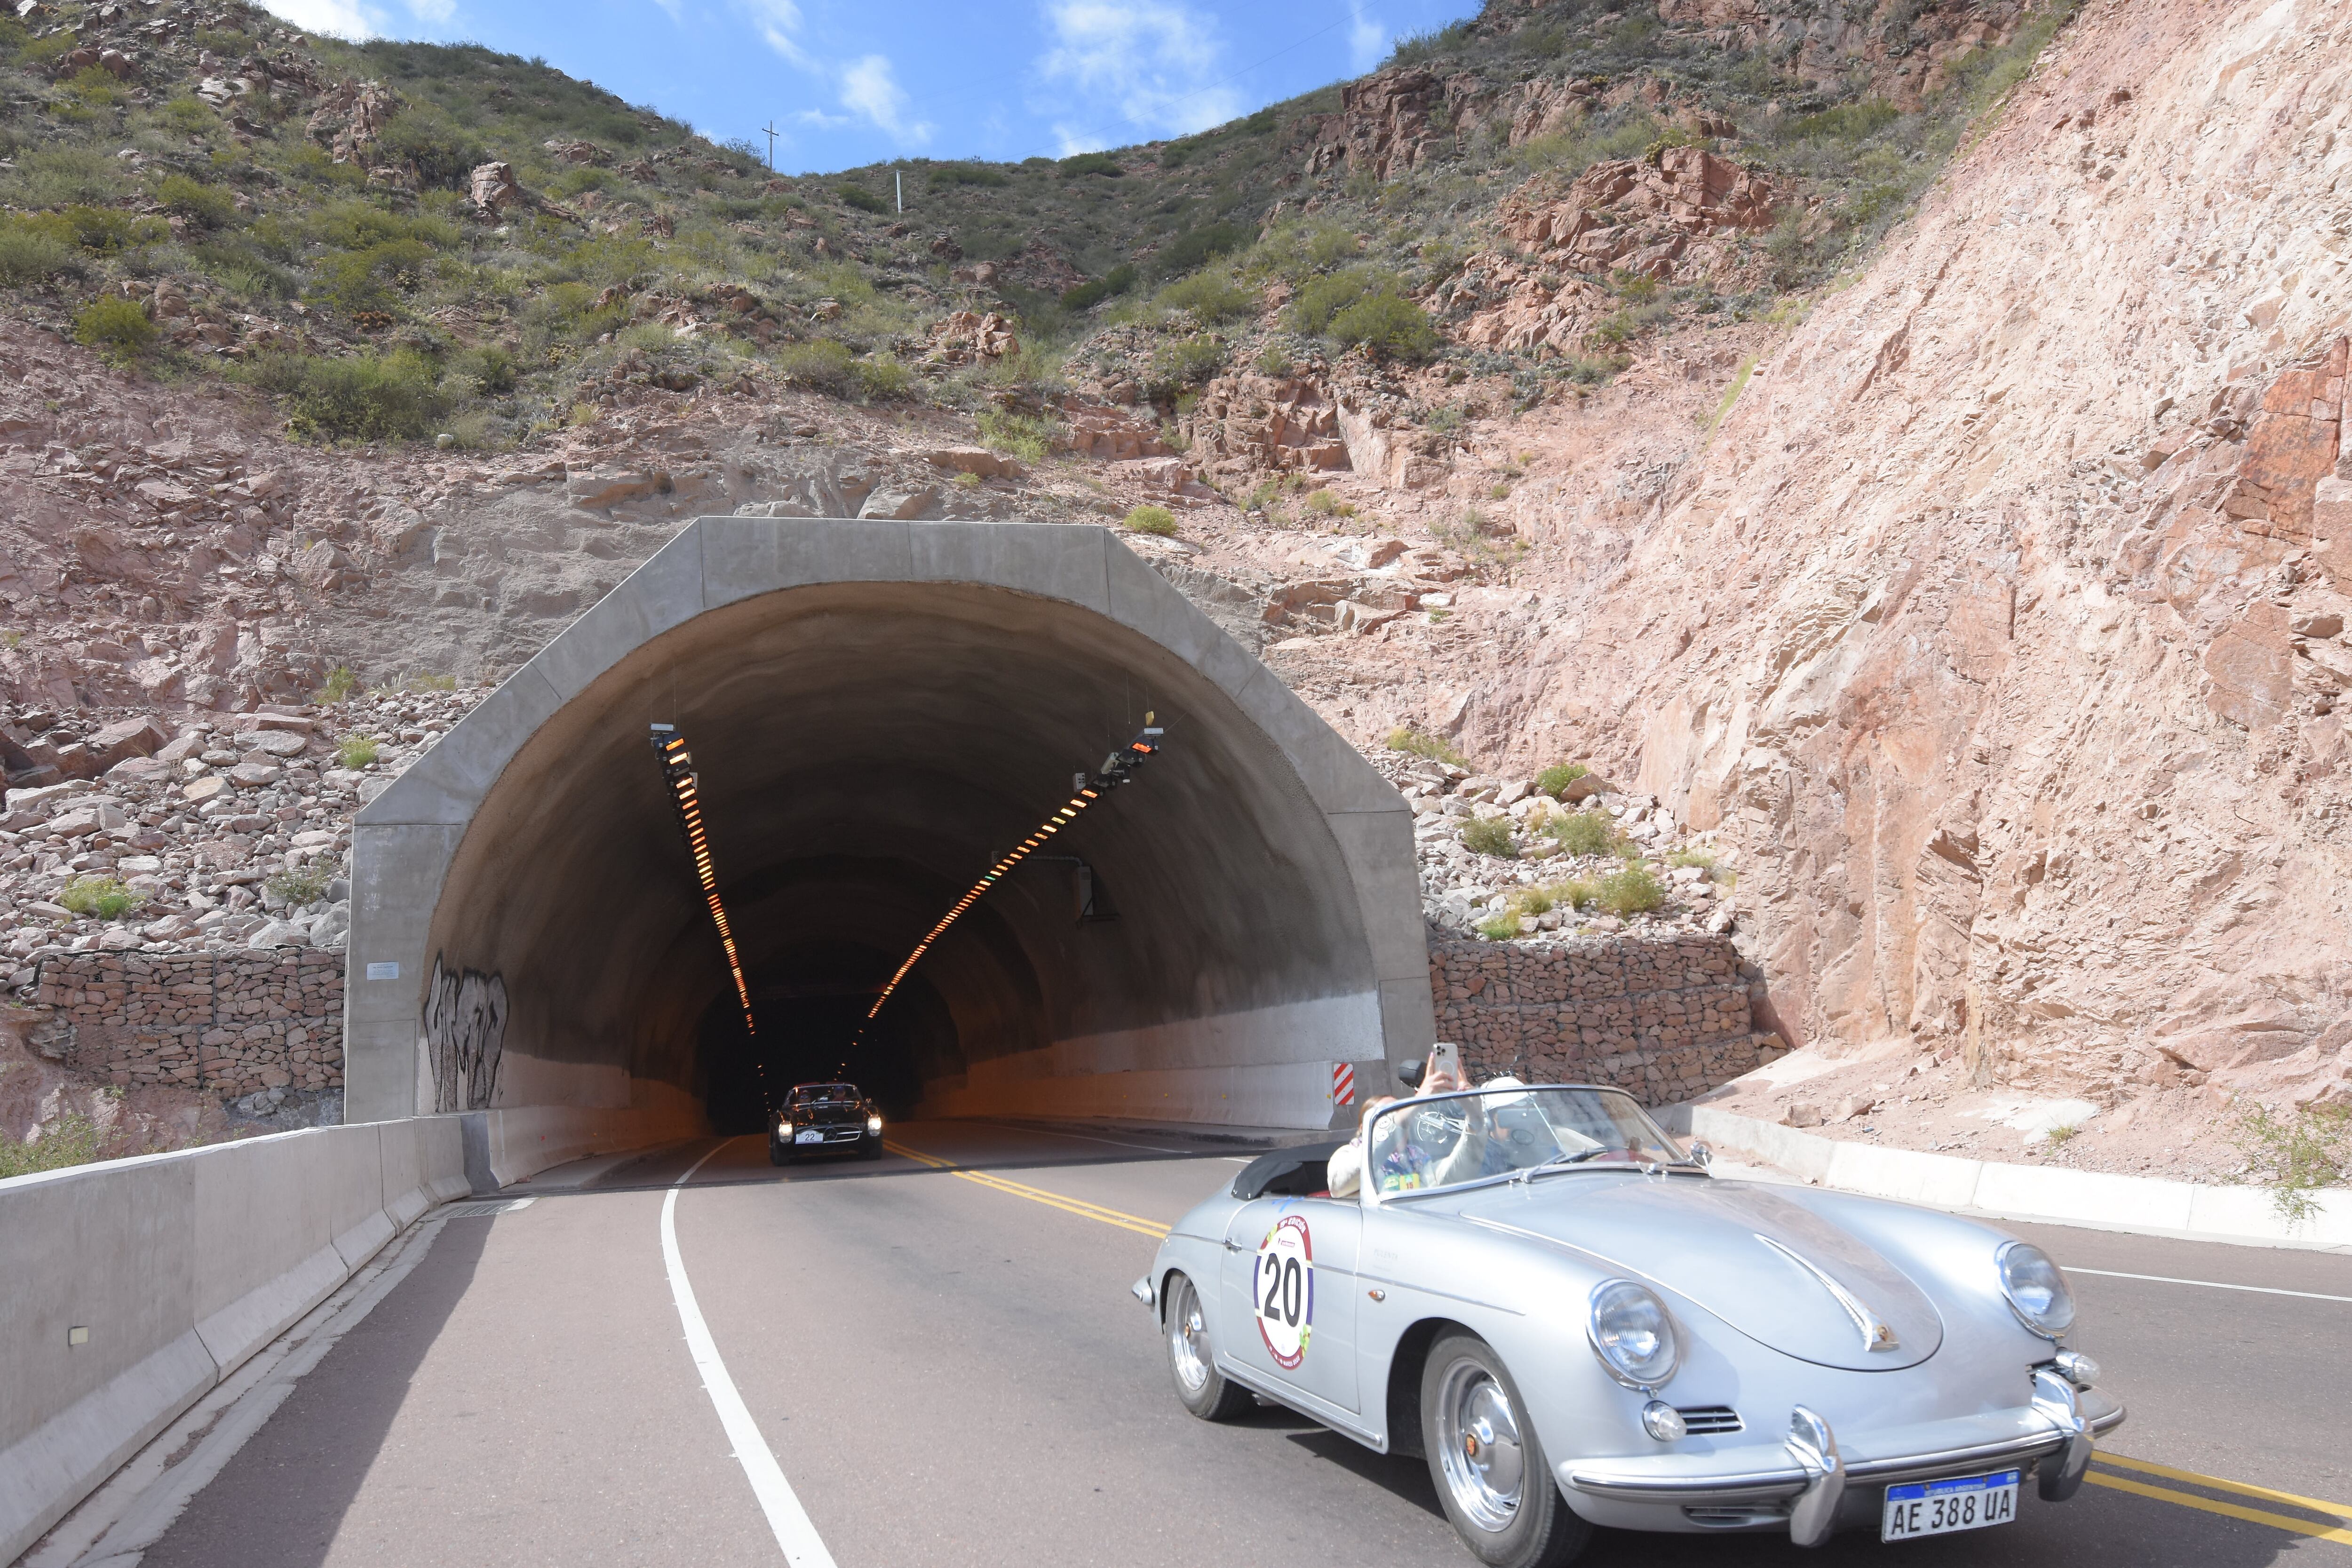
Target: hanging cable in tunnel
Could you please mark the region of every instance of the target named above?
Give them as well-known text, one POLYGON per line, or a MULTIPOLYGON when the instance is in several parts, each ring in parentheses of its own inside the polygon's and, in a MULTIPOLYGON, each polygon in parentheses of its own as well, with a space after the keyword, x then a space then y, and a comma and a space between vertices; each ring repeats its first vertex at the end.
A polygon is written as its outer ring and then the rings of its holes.
MULTIPOLYGON (((719 894, 699 798, 698 774, 692 770, 690 754, 674 725, 653 723, 650 739, 662 770, 698 878, 738 994, 748 1036, 756 1037, 757 1030, 747 982, 733 932, 719 894)), ((764 1067, 755 1052, 754 1064, 760 1077, 762 1100, 770 1102, 765 1082, 764 1067)))
POLYGON ((1163 731, 1153 723, 1157 715, 1147 710, 1143 729, 1123 747, 1110 753, 1093 775, 1078 774, 1073 796, 979 879, 919 942, 881 990, 866 1019, 869 1025, 880 1012, 902 981, 951 925, 1005 876, 1110 791, 1129 781, 1139 765, 1156 753, 1163 743, 1163 731))

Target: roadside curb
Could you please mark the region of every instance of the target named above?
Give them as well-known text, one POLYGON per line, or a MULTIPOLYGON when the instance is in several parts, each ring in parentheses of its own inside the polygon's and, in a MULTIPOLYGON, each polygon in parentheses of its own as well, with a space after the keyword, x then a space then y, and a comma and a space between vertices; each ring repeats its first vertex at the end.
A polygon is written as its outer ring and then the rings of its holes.
POLYGON ((2352 1193, 2331 1191, 2313 1194, 2318 1210, 2307 1223, 2293 1226, 2279 1214, 2266 1188, 2226 1186, 1979 1160, 1834 1140, 1691 1101, 1655 1112, 1666 1131, 1740 1153, 1811 1184, 1984 1216, 2245 1246, 2352 1253, 2352 1193))

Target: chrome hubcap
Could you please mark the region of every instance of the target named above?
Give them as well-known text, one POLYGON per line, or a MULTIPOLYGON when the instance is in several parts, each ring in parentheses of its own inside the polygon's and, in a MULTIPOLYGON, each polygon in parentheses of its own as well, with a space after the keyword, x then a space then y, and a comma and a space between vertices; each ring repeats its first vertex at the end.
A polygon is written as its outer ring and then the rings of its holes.
POLYGON ((1481 1529, 1497 1532, 1510 1527, 1521 1500, 1526 1462, 1517 1415, 1503 1386, 1477 1363, 1464 1359, 1450 1368, 1442 1384, 1438 1405, 1441 1464, 1450 1494, 1462 1513, 1481 1529))
POLYGON ((1174 1374, 1187 1394, 1197 1394, 1207 1384, 1211 1370, 1211 1351, 1197 1292, 1188 1279, 1181 1283, 1170 1317, 1169 1343, 1174 1374))

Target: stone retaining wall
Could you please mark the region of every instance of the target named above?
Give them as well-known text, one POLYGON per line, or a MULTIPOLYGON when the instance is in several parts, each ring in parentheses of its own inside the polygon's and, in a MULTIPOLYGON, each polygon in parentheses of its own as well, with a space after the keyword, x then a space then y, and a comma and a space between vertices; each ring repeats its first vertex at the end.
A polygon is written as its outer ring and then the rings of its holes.
POLYGON ((1749 980, 1729 938, 1706 935, 1580 937, 1549 942, 1492 942, 1449 938, 1432 931, 1430 949, 1438 1037, 1457 1042, 1474 1078, 1508 1071, 1530 1081, 1600 1082, 1622 1087, 1653 1106, 1685 1100, 1753 1068, 1778 1052, 1779 1037, 1751 1034, 1749 980))
POLYGON ((231 1097, 281 1086, 292 1090, 340 1090, 343 1083, 341 1026, 345 953, 341 951, 292 947, 227 953, 70 952, 37 958, 37 978, 18 993, 21 1000, 50 1014, 26 1032, 33 1048, 92 1078, 124 1085, 174 1085, 231 1097))

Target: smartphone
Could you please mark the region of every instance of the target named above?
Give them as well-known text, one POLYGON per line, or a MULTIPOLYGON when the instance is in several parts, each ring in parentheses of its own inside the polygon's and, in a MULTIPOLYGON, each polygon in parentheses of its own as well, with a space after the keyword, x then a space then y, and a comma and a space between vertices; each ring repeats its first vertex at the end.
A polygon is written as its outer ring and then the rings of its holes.
POLYGON ((1441 1071, 1452 1074, 1457 1081, 1462 1080, 1462 1068, 1458 1046, 1452 1042, 1440 1041, 1433 1044, 1430 1053, 1429 1063, 1431 1075, 1441 1071))

